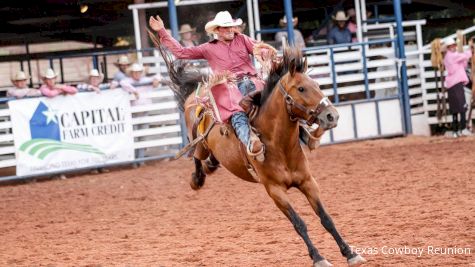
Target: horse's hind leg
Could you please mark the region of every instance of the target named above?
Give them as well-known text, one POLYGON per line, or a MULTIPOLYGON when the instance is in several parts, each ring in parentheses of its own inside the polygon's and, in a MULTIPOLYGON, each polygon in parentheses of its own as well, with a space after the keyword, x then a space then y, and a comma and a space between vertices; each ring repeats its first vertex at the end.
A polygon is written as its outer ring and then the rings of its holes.
POLYGON ((327 267, 332 266, 329 262, 322 257, 312 243, 308 235, 307 231, 307 227, 305 223, 298 215, 292 207, 290 203, 287 195, 284 189, 281 187, 273 185, 266 185, 266 190, 277 206, 287 217, 290 220, 298 234, 301 236, 308 248, 309 254, 313 261, 313 267, 327 267))
POLYGON ((306 196, 312 207, 316 213, 319 217, 323 226, 333 237, 337 243, 343 256, 347 257, 348 265, 351 266, 358 266, 366 262, 364 258, 358 254, 352 251, 350 247, 343 239, 337 230, 330 216, 326 211, 319 197, 319 192, 317 184, 313 177, 309 177, 306 181, 299 186, 299 188, 306 196))
POLYGON ((216 159, 212 153, 210 153, 209 157, 205 160, 204 165, 204 170, 206 174, 210 174, 214 172, 219 166, 220 164, 218 160, 216 159))
POLYGON ((204 172, 202 164, 200 159, 193 157, 193 158, 195 165, 195 172, 192 173, 192 178, 190 184, 193 190, 197 190, 201 188, 204 184, 206 176, 205 172, 204 172))

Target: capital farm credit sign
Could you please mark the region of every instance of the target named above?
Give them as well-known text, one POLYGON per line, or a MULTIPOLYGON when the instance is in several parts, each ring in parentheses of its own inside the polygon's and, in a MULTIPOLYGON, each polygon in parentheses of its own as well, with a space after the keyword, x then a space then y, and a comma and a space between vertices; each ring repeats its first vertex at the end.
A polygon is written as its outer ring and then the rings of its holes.
POLYGON ((81 93, 74 96, 60 96, 53 98, 36 98, 10 101, 9 105, 12 121, 17 163, 17 176, 43 173, 85 167, 100 164, 134 160, 134 154, 129 94, 121 90, 110 90, 99 93, 81 93))

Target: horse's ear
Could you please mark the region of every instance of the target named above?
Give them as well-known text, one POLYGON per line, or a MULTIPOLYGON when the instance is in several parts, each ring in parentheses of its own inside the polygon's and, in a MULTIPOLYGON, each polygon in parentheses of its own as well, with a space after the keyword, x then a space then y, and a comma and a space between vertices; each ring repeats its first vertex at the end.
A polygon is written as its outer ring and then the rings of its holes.
POLYGON ((290 62, 289 67, 289 72, 291 76, 292 78, 296 72, 296 68, 297 68, 296 64, 296 60, 294 59, 293 58, 290 62))
POLYGON ((306 73, 308 69, 308 64, 307 57, 305 56, 303 64, 303 69, 302 73, 306 73))

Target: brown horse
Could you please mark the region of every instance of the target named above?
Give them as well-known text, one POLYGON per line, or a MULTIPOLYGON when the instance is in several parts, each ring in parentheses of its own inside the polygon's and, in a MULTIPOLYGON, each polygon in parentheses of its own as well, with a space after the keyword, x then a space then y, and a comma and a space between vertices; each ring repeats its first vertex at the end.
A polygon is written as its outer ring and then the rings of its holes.
MULTIPOLYGON (((198 144, 194 153, 194 159, 196 170, 192 177, 192 188, 199 189, 204 183, 206 175, 203 168, 202 161, 207 159, 207 168, 212 171, 216 169, 219 163, 235 175, 247 181, 262 183, 279 209, 285 214, 306 244, 314 266, 332 266, 329 262, 322 257, 309 238, 306 225, 292 207, 287 194, 287 190, 292 187, 298 188, 307 198, 325 228, 335 239, 343 256, 346 256, 349 266, 358 266, 366 261, 361 256, 351 250, 349 245, 342 238, 320 200, 318 186, 315 179, 311 174, 306 157, 299 141, 299 120, 303 120, 310 124, 316 123, 323 129, 330 129, 337 125, 338 115, 337 111, 323 94, 318 84, 306 74, 307 65, 299 50, 289 48, 285 50, 282 60, 274 64, 260 99, 260 109, 252 124, 257 130, 265 146, 265 162, 259 162, 247 156, 229 124, 214 124, 203 142, 198 144), (249 172, 249 162, 253 166, 249 172), (252 174, 253 170, 257 176, 252 174)), ((191 76, 181 69, 177 70, 172 63, 169 67, 170 78, 175 85, 175 92, 184 111, 186 122, 191 139, 192 127, 196 119, 196 111, 197 105, 192 92, 195 85, 192 81, 199 81, 199 75, 195 74, 191 76)))

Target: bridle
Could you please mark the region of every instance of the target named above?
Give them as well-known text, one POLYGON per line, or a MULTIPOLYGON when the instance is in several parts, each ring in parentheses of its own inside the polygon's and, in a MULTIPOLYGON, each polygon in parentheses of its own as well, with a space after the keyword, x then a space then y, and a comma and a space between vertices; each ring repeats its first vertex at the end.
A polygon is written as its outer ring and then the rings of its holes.
POLYGON ((331 101, 327 97, 323 97, 320 101, 318 105, 313 109, 311 108, 309 109, 302 105, 296 102, 288 93, 285 89, 280 79, 278 83, 279 85, 279 90, 283 95, 286 103, 287 111, 290 116, 290 121, 296 121, 300 118, 294 113, 293 108, 297 109, 307 116, 307 118, 303 118, 309 126, 316 123, 319 115, 328 107, 332 105, 331 101))

